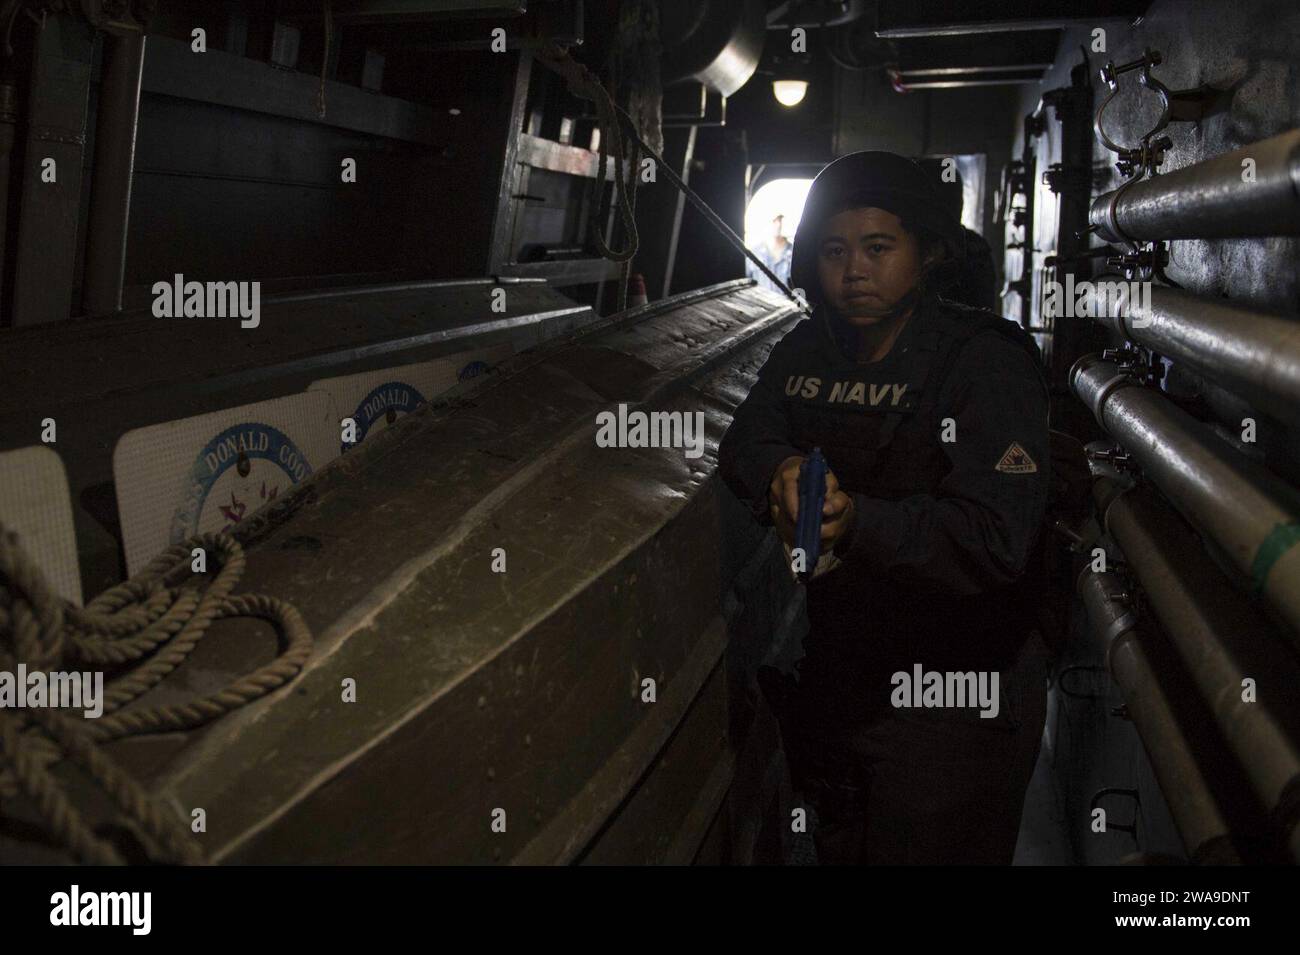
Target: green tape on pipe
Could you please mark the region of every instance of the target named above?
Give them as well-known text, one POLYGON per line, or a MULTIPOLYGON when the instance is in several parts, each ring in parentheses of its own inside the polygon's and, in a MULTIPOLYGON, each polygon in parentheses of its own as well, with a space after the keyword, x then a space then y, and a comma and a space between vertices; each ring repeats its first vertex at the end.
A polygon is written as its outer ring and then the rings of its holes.
POLYGON ((1300 524, 1296 523, 1276 525, 1257 548, 1251 570, 1251 576, 1255 583, 1256 593, 1263 591, 1267 577, 1274 564, 1290 549, 1300 543, 1300 524))

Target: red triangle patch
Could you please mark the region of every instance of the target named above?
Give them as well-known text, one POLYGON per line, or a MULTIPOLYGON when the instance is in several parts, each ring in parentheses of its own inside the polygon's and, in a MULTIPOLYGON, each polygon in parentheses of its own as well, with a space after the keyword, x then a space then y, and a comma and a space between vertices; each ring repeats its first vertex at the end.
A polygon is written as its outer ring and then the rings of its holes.
POLYGON ((1038 469, 1032 457, 1016 442, 1012 442, 994 469, 1006 473, 1036 473, 1038 469))

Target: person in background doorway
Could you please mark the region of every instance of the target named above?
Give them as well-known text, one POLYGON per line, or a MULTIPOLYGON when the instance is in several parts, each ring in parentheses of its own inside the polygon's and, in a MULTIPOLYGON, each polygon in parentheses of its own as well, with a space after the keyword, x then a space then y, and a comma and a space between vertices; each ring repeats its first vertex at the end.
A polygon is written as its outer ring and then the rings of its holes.
MULTIPOLYGON (((784 215, 778 214, 773 218, 771 230, 765 241, 761 242, 753 251, 763 262, 782 282, 789 283, 792 258, 792 244, 783 234, 784 215)), ((746 276, 755 279, 759 286, 775 292, 780 291, 762 271, 757 268, 751 260, 746 259, 746 276)))

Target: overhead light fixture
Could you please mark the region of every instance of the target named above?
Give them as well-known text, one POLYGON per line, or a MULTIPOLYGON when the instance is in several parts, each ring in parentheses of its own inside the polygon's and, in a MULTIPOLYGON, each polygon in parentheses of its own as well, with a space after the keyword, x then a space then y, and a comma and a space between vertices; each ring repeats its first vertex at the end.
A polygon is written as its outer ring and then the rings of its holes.
POLYGON ((774 64, 773 75, 773 93, 777 101, 783 106, 789 108, 796 106, 805 99, 809 83, 809 65, 805 57, 794 56, 781 59, 774 64))
POLYGON ((773 81, 773 92, 776 99, 780 104, 786 107, 794 107, 804 100, 808 85, 807 81, 794 79, 778 79, 773 81))

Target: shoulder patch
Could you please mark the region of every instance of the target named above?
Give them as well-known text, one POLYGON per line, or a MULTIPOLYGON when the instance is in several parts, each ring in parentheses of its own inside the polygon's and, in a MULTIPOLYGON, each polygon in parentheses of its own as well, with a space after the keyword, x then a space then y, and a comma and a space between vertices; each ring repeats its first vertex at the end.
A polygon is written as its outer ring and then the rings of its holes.
POLYGON ((1006 473, 1036 473, 1038 469, 1033 459, 1018 443, 1013 441, 1004 453, 996 466, 995 470, 1006 473))

